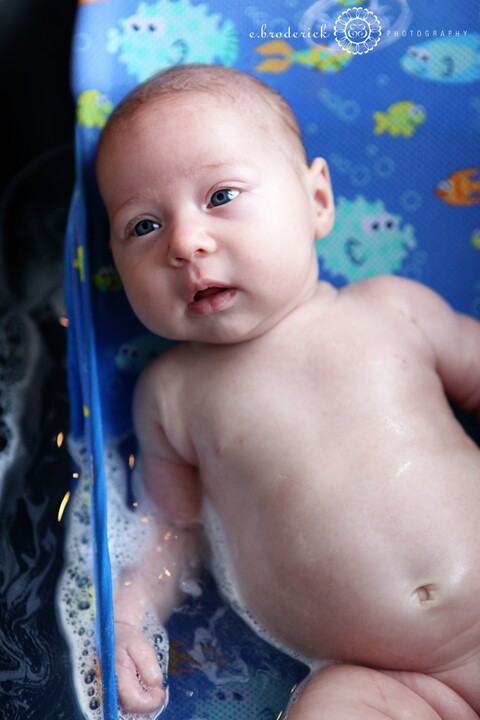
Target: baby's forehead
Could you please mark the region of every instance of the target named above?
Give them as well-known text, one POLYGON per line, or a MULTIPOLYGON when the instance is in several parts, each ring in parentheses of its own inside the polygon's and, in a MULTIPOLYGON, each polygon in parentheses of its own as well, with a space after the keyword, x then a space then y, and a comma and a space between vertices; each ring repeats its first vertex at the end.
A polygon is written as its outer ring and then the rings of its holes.
POLYGON ((274 108, 260 93, 253 94, 242 91, 235 93, 231 90, 223 94, 214 90, 208 91, 193 88, 179 92, 163 93, 154 95, 132 112, 132 119, 138 114, 146 116, 150 119, 157 114, 167 111, 173 115, 190 111, 194 113, 198 111, 211 110, 219 113, 219 117, 230 114, 233 110, 238 123, 248 125, 256 124, 261 127, 268 123, 275 123, 283 119, 280 112, 274 108))
MULTIPOLYGON (((265 140, 279 146, 283 152, 287 150, 296 156, 299 152, 304 159, 304 149, 300 136, 291 120, 284 111, 276 101, 260 90, 254 88, 254 93, 240 87, 235 93, 232 87, 226 87, 224 94, 216 89, 209 90, 191 88, 179 92, 175 91, 153 95, 145 102, 132 109, 124 119, 120 118, 121 124, 127 127, 134 125, 141 128, 143 124, 158 121, 167 112, 173 117, 185 117, 185 113, 189 114, 194 122, 201 122, 201 114, 206 110, 216 114, 220 128, 233 120, 237 127, 244 127, 249 134, 257 132, 263 135, 265 140)), ((211 127, 205 127, 205 132, 212 132, 211 127)))

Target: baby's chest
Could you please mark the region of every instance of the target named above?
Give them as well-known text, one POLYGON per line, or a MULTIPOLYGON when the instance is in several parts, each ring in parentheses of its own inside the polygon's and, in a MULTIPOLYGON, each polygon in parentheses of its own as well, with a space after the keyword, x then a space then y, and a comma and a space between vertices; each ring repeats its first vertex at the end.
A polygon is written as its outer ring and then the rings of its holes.
POLYGON ((299 461, 310 464, 312 473, 331 452, 335 455, 346 442, 351 450, 353 442, 364 444, 369 424, 378 427, 380 419, 394 412, 398 417, 415 398, 415 389, 419 382, 405 355, 386 353, 357 357, 339 356, 323 347, 322 351, 260 363, 246 362, 236 368, 225 366, 212 374, 208 381, 187 393, 189 430, 200 466, 219 473, 232 467, 240 474, 257 472, 264 467, 280 467, 279 472, 288 473, 290 468, 298 468, 299 461))
POLYGON ((358 405, 365 411, 377 404, 402 402, 409 390, 418 393, 431 371, 412 344, 401 341, 391 332, 382 330, 367 334, 360 328, 350 327, 346 333, 333 329, 321 332, 313 327, 310 336, 304 337, 302 343, 294 339, 257 351, 254 347, 218 355, 216 362, 195 368, 185 384, 184 399, 189 408, 189 416, 198 431, 212 429, 218 434, 237 432, 248 433, 288 424, 291 430, 294 422, 300 426, 349 413, 358 405))
POLYGON ((426 370, 418 360, 412 347, 398 341, 393 333, 383 330, 369 334, 357 326, 341 330, 333 327, 315 331, 301 343, 293 339, 265 348, 245 348, 215 354, 215 361, 196 367, 184 389, 182 402, 190 436, 201 471, 217 475, 234 472, 241 476, 263 472, 285 474, 298 474, 301 464, 304 474, 313 476, 328 463, 342 469, 356 448, 365 451, 372 437, 379 442, 379 432, 394 432, 388 419, 395 415, 396 428, 416 411, 420 389, 426 385, 426 370))

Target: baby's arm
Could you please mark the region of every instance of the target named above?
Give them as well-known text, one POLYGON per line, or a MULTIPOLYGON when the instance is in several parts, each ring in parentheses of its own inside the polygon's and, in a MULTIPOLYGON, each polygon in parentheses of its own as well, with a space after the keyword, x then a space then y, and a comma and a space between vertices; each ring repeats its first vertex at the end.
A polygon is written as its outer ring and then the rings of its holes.
POLYGON ((200 510, 200 495, 195 468, 183 461, 173 449, 162 428, 157 399, 161 381, 154 367, 148 369, 138 382, 134 403, 134 422, 140 449, 143 503, 155 510, 148 520, 157 523, 149 547, 139 552, 139 563, 134 567, 125 569, 119 581, 114 600, 115 630, 115 661, 119 698, 124 709, 133 712, 150 712, 162 706, 165 700, 163 677, 152 645, 142 630, 146 614, 152 609, 163 625, 182 597, 182 585, 194 576, 198 564, 200 543, 198 529, 194 522, 200 510))
POLYGON ((454 311, 439 295, 423 285, 412 281, 391 277, 380 277, 367 282, 370 291, 381 296, 382 301, 392 304, 412 322, 418 326, 433 351, 437 371, 448 397, 466 410, 476 413, 477 418, 480 419, 480 323, 471 317, 454 311))
POLYGON ((147 494, 154 504, 170 522, 180 525, 191 522, 197 518, 200 512, 202 499, 196 466, 181 456, 165 433, 163 414, 169 413, 169 424, 177 428, 177 435, 181 434, 179 428, 183 423, 182 408, 172 407, 167 411, 162 406, 162 387, 167 387, 172 378, 163 376, 161 362, 155 361, 143 372, 136 386, 133 407, 134 424, 140 452, 142 483, 147 494))
POLYGON ((161 521, 152 534, 148 548, 138 548, 138 564, 123 569, 116 588, 114 601, 115 653, 115 666, 119 699, 124 710, 131 712, 151 712, 162 707, 166 698, 164 679, 153 645, 144 632, 144 627, 149 613, 162 626, 182 598, 182 585, 194 576, 198 557, 198 541, 195 528, 179 530, 161 521))

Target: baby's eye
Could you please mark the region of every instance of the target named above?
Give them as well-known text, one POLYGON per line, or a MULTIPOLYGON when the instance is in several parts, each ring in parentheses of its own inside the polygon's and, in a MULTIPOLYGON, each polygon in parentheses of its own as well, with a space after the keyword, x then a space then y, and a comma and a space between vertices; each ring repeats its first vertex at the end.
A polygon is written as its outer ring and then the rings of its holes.
POLYGON ((160 224, 154 221, 147 219, 143 219, 135 224, 133 227, 133 234, 137 236, 144 236, 161 228, 160 224))
POLYGON ((217 207, 228 203, 232 200, 239 195, 239 191, 232 189, 226 188, 215 191, 211 196, 209 206, 212 207, 217 207))

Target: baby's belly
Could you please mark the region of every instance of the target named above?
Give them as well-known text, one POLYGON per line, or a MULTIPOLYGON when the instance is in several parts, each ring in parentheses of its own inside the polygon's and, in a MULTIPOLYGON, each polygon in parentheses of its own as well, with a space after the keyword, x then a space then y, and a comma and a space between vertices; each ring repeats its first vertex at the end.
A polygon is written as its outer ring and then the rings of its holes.
POLYGON ((263 512, 249 513, 248 503, 235 514, 241 523, 226 517, 225 529, 238 596, 256 619, 284 646, 311 660, 334 659, 388 668, 433 671, 478 651, 480 640, 480 470, 477 453, 471 461, 453 465, 451 478, 444 468, 433 475, 409 475, 395 486, 390 482, 358 483, 355 488, 310 486, 304 493, 279 487, 267 503, 262 499, 263 512))

